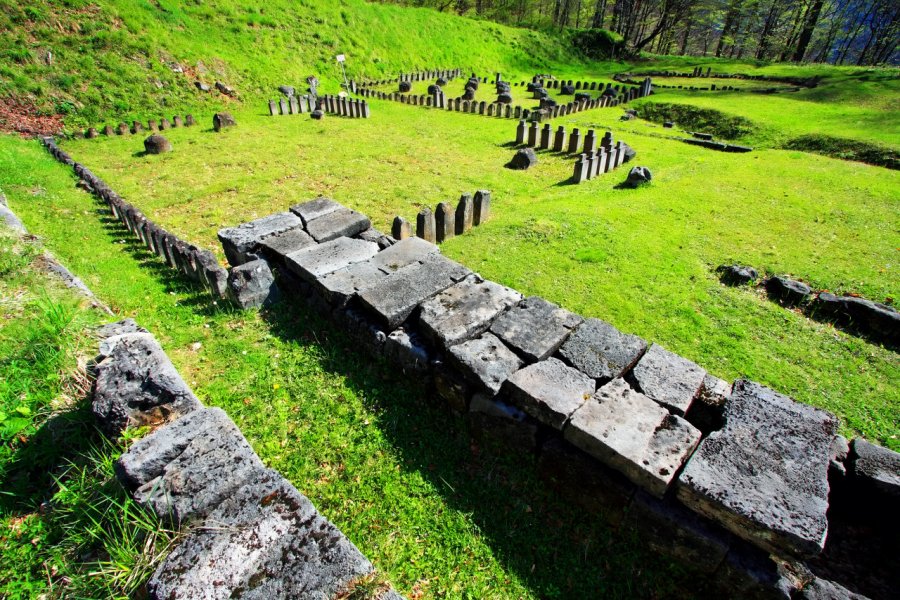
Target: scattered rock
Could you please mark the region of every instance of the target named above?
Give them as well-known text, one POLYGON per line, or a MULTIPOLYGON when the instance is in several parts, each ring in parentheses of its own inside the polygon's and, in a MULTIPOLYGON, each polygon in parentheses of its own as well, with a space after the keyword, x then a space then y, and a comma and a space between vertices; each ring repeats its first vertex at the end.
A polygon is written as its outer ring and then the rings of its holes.
POLYGON ((159 154, 172 151, 173 149, 172 144, 165 137, 155 134, 148 137, 144 140, 145 152, 148 154, 159 154))
POLYGON ((497 102, 501 104, 512 104, 513 99, 510 93, 506 92, 503 92, 498 94, 497 102))
POLYGON ((236 122, 233 116, 229 113, 226 112, 216 113, 213 118, 213 129, 218 132, 225 128, 236 126, 236 122))
POLYGON ((533 148, 524 148, 517 151, 515 155, 509 164, 509 168, 517 170, 526 170, 536 164, 537 164, 537 158, 533 148))
POLYGON ((209 92, 211 88, 210 87, 210 86, 200 81, 195 81, 195 85, 197 89, 203 92, 209 92))
POLYGON ((268 263, 261 258, 235 267, 230 270, 227 281, 229 296, 241 309, 256 308, 270 305, 279 299, 279 291, 268 263))
POLYGON ((635 188, 645 185, 651 182, 652 178, 651 172, 648 168, 640 166, 635 166, 630 170, 624 185, 628 187, 635 188))
POLYGON ((315 109, 317 110, 312 111, 311 115, 310 115, 312 119, 318 120, 322 120, 324 116, 324 112, 320 109, 315 109))
POLYGON ((628 163, 636 157, 636 151, 628 144, 624 142, 621 142, 620 150, 624 156, 623 162, 628 163))
POLYGON ((670 121, 666 121, 663 123, 663 127, 666 128, 673 128, 674 126, 674 122, 670 121))
POLYGON ((833 319, 837 322, 851 326, 865 333, 894 344, 900 342, 900 313, 892 307, 861 298, 846 296, 839 297, 826 292, 821 292, 811 304, 811 311, 813 315, 819 318, 833 319))
POLYGON ((215 85, 216 89, 221 92, 221 93, 231 97, 235 96, 236 94, 235 90, 229 86, 221 82, 217 81, 216 80, 215 85))
POLYGON ((788 306, 793 306, 804 303, 809 299, 811 292, 810 287, 804 283, 777 276, 773 276, 766 280, 765 285, 767 291, 770 296, 788 306))
POLYGON ((574 95, 575 93, 575 89, 574 85, 562 85, 560 88, 560 95, 574 95))
POLYGON ((442 90, 440 86, 436 84, 432 84, 428 86, 427 91, 428 95, 433 95, 438 94, 442 92, 442 90))
POLYGON ((739 285, 745 285, 754 282, 758 277, 758 273, 753 267, 737 265, 722 265, 717 268, 717 271, 720 275, 720 281, 725 284, 734 286, 739 285))
POLYGON ((411 91, 411 83, 407 81, 401 81, 398 88, 400 93, 407 93, 411 91))
POLYGON ((287 85, 283 85, 278 88, 281 93, 289 97, 295 96, 295 88, 287 85))

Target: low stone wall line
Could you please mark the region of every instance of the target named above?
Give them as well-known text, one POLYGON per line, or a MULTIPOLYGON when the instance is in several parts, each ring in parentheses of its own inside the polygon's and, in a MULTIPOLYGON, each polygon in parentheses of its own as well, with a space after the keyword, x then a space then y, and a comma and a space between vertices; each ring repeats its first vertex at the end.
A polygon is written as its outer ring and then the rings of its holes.
POLYGON ((183 118, 178 115, 174 116, 171 122, 164 117, 157 121, 152 119, 148 121, 146 127, 139 121, 135 120, 130 127, 124 122, 120 122, 115 128, 110 125, 106 125, 99 131, 95 128, 89 128, 83 133, 83 137, 90 139, 98 138, 101 133, 106 136, 137 134, 144 132, 158 133, 159 131, 166 130, 175 127, 187 127, 195 125, 195 120, 192 114, 188 114, 183 118))
MULTIPOLYGON (((98 332, 99 354, 89 369, 93 379, 91 407, 99 426, 110 436, 117 437, 128 427, 151 426, 153 430, 130 446, 114 465, 116 477, 137 503, 178 528, 193 525, 153 573, 145 588, 149 599, 229 598, 252 590, 252 597, 308 598, 331 598, 351 592, 356 582, 374 577, 374 567, 343 533, 315 509, 312 503, 277 471, 266 468, 232 420, 221 409, 204 407, 187 386, 153 335, 129 319, 102 326, 98 332)), ((403 600, 386 583, 372 597, 378 600, 403 600)))
POLYGON ((214 254, 208 250, 203 250, 194 245, 179 238, 145 217, 141 211, 127 202, 85 166, 76 162, 64 151, 60 149, 52 137, 43 137, 41 142, 51 155, 64 164, 72 167, 75 173, 91 193, 107 204, 113 216, 119 221, 152 252, 165 260, 167 264, 202 285, 216 298, 225 298, 228 273, 218 262, 214 254))

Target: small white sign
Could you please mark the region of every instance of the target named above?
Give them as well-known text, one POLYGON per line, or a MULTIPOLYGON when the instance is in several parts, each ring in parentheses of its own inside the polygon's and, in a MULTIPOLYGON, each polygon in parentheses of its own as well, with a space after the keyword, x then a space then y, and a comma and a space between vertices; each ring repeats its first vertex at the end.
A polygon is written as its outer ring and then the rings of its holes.
POLYGON ((340 54, 336 56, 336 58, 337 62, 342 63, 346 62, 345 61, 345 56, 344 54, 340 54))

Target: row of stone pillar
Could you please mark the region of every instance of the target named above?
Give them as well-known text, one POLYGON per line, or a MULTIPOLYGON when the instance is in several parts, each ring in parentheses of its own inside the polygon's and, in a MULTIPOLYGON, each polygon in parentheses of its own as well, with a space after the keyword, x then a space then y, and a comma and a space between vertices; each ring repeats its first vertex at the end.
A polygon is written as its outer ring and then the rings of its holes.
POLYGON ((315 108, 316 97, 308 95, 283 97, 276 102, 275 100, 269 100, 268 104, 270 116, 294 114, 303 114, 312 112, 315 108))
MULTIPOLYGON (((461 235, 471 230, 475 226, 479 226, 489 218, 490 212, 491 193, 487 190, 477 190, 474 195, 463 194, 455 208, 449 203, 443 202, 439 203, 434 211, 427 207, 423 208, 416 217, 415 232, 416 236, 432 243, 440 243, 457 235, 461 235)), ((413 236, 413 225, 401 216, 396 216, 392 224, 392 236, 399 241, 413 236)))
POLYGON ((157 132, 161 130, 166 130, 174 127, 191 126, 195 125, 195 119, 190 113, 183 118, 179 115, 175 115, 171 122, 164 117, 158 121, 152 119, 148 121, 146 129, 141 121, 134 120, 130 127, 125 122, 121 122, 115 127, 106 124, 100 131, 93 127, 86 130, 84 134, 85 137, 91 139, 99 137, 100 133, 107 136, 135 134, 141 133, 144 131, 157 132))

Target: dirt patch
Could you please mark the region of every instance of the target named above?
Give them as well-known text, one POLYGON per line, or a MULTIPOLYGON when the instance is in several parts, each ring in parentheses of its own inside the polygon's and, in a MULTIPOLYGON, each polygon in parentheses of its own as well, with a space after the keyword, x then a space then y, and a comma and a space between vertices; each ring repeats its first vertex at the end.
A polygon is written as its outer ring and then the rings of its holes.
POLYGON ((63 115, 42 115, 38 109, 32 104, 11 98, 0 98, 0 132, 20 134, 23 138, 38 135, 54 135, 60 133, 63 128, 63 115))

